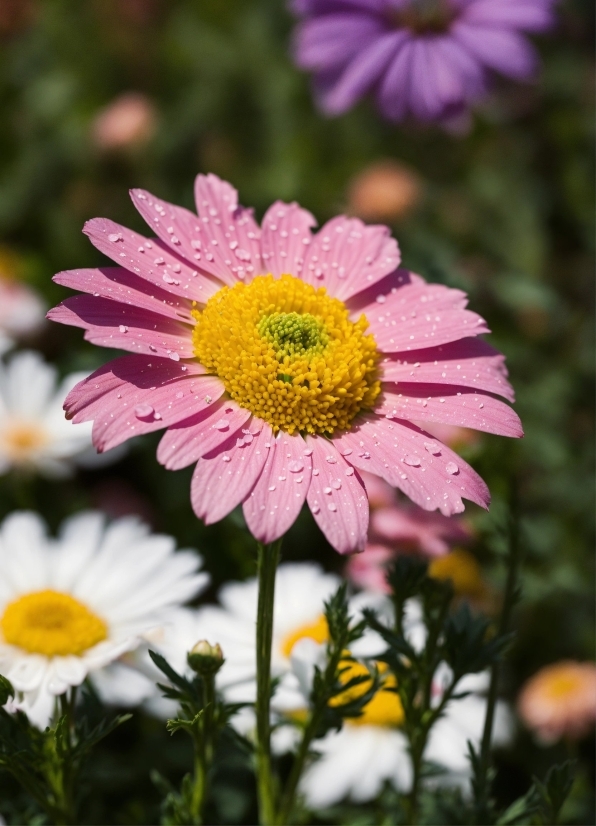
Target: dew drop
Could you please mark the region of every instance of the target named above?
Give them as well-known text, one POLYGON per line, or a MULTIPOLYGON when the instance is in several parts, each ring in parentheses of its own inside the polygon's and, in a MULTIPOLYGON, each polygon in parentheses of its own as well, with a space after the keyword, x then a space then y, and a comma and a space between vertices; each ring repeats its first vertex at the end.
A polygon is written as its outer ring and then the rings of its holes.
POLYGON ((180 357, 179 353, 175 352, 170 352, 168 355, 170 359, 176 362, 180 361, 180 357))
POLYGON ((151 405, 147 404, 138 404, 134 409, 135 415, 139 418, 147 418, 154 415, 154 409, 151 405))
POLYGON ((230 425, 229 419, 223 418, 214 423, 213 427, 218 430, 223 431, 227 430, 230 425))
POLYGON ((347 476, 353 476, 354 474, 354 468, 350 467, 348 467, 347 469, 346 467, 345 474, 347 476))
POLYGON ((433 455, 440 455, 441 451, 441 447, 438 443, 434 442, 424 442, 424 446, 427 451, 433 455))
POLYGON ((421 465, 421 461, 418 457, 411 455, 406 455, 402 461, 409 466, 415 467, 419 467, 421 465))
POLYGON ((332 455, 329 455, 324 458, 326 458, 326 462, 330 464, 334 464, 337 463, 337 459, 336 457, 332 455))
POLYGON ((108 240, 111 242, 119 242, 124 240, 122 234, 123 233, 113 233, 108 235, 108 240))
POLYGON ((298 473, 304 469, 304 464, 299 460, 292 460, 288 465, 288 470, 293 473, 298 473))
POLYGON ((330 512, 336 512, 337 510, 337 506, 335 505, 336 504, 332 502, 328 504, 328 510, 332 511, 330 512))
POLYGON ((457 474, 459 471, 458 465, 454 462, 450 462, 446 465, 445 469, 448 474, 453 475, 457 474))
POLYGON ((119 329, 120 333, 127 333, 128 331, 128 327, 125 325, 119 325, 119 329))
POLYGON ((336 490, 342 489, 341 488, 342 484, 340 480, 335 480, 331 482, 331 487, 336 490))

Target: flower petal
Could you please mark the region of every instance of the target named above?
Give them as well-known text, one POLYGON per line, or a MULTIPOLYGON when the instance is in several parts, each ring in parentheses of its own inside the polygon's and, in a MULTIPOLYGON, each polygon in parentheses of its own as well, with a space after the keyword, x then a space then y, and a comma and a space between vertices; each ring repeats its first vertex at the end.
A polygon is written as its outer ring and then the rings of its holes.
POLYGON ((323 286, 327 288, 329 294, 342 300, 346 300, 369 287, 398 268, 400 260, 400 253, 395 239, 391 238, 389 230, 386 226, 368 226, 358 219, 339 216, 326 223, 314 237, 305 258, 303 279, 316 287, 323 286))
POLYGON ((452 32, 458 42, 464 46, 475 58, 491 69, 516 79, 524 79, 532 75, 536 71, 538 63, 537 54, 532 44, 521 34, 510 29, 496 27, 490 24, 484 25, 470 24, 462 20, 453 25, 452 32))
POLYGON ((243 512, 250 531, 260 542, 269 543, 279 538, 291 527, 298 515, 305 500, 311 478, 312 462, 310 455, 305 455, 306 445, 303 438, 299 434, 291 435, 280 433, 271 443, 263 470, 252 491, 243 504, 243 512))
POLYGON ((54 282, 78 291, 151 311, 175 320, 181 320, 188 323, 194 323, 191 313, 191 301, 176 296, 154 285, 150 285, 140 277, 121 267, 104 267, 92 269, 78 269, 60 272, 52 278, 54 282))
POLYGON ((396 389, 394 385, 385 385, 381 401, 375 408, 375 413, 391 418, 442 423, 471 428, 490 433, 517 438, 523 436, 523 431, 519 417, 509 406, 489 395, 476 392, 469 388, 428 384, 400 383, 396 389))
POLYGON ((385 382, 429 383, 470 387, 503 396, 510 401, 514 402, 514 392, 507 379, 507 370, 504 363, 505 357, 481 339, 467 338, 449 344, 403 353, 399 353, 385 359, 381 362, 382 378, 385 382))
POLYGON ((488 507, 490 496, 487 486, 478 474, 454 452, 414 425, 405 421, 392 421, 374 416, 358 424, 349 431, 334 438, 334 444, 351 465, 377 474, 393 485, 399 488, 413 501, 426 510, 438 509, 446 516, 462 512, 464 508, 462 497, 469 499, 482 507, 488 507))
POLYGON ((201 365, 185 365, 163 359, 128 356, 108 363, 75 387, 65 400, 66 414, 76 422, 94 420, 93 442, 100 451, 107 450, 133 436, 154 431, 183 420, 207 407, 224 393, 224 386, 217 377, 200 375, 201 365))
POLYGON ((379 349, 385 352, 398 352, 439 345, 459 340, 465 336, 475 336, 490 332, 484 320, 478 315, 463 308, 467 303, 467 297, 462 291, 450 289, 441 285, 411 284, 395 291, 387 296, 379 294, 375 301, 362 309, 369 323, 379 349))
POLYGON ((204 303, 220 289, 220 284, 201 273, 181 257, 175 254, 160 240, 155 238, 149 239, 108 219, 102 218, 95 218, 86 223, 83 230, 95 247, 118 264, 125 267, 145 280, 176 295, 204 303))
POLYGON ((160 442, 157 453, 158 461, 170 470, 178 470, 193 463, 206 454, 216 449, 220 444, 236 434, 251 416, 250 411, 240 407, 235 403, 225 399, 183 421, 171 426, 166 432, 160 442))
POLYGON ((294 40, 294 52, 297 65, 303 69, 328 71, 345 65, 383 31, 381 21, 370 14, 347 13, 343 10, 339 13, 322 15, 303 22, 296 29, 294 40))
POLYGON ((316 226, 316 220, 312 214, 295 203, 287 204, 277 200, 267 211, 262 221, 262 236, 261 240, 263 264, 266 271, 278 276, 287 273, 297 276, 302 272, 307 251, 312 239, 311 228, 316 226))
POLYGON ((201 267, 227 284, 234 285, 239 280, 248 280, 263 271, 260 254, 260 230, 251 210, 238 206, 238 192, 229 184, 212 174, 208 175, 198 175, 195 181, 195 199, 199 218, 201 246, 201 267))
POLYGON ((315 519, 331 545, 341 554, 364 550, 368 530, 369 514, 368 499, 364 485, 359 475, 350 467, 339 453, 331 441, 321 437, 315 437, 308 435, 306 440, 308 448, 312 450, 313 471, 307 497, 308 504, 315 519))
POLYGON ((68 298, 50 311, 47 316, 52 321, 85 329, 85 339, 97 345, 176 359, 194 357, 190 328, 184 324, 135 306, 130 306, 107 299, 80 294, 68 298))
POLYGON ((196 515, 208 524, 212 524, 225 516, 246 498, 261 474, 273 438, 270 426, 261 420, 253 418, 248 428, 254 435, 252 442, 248 444, 232 436, 215 450, 199 460, 193 474, 191 486, 191 502, 196 515))

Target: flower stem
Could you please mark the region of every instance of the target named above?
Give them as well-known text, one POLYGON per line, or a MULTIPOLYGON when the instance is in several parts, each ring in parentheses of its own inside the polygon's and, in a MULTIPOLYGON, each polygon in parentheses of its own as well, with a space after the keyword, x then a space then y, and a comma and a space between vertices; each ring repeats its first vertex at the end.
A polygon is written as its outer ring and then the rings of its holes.
MULTIPOLYGON (((507 576, 505 590, 498 629, 498 636, 504 636, 509 632, 512 613, 515 605, 519 599, 519 591, 518 582, 521 560, 516 497, 512 495, 510 507, 508 532, 509 536, 507 562, 507 576)), ((483 733, 480 750, 478 769, 475 787, 476 803, 479 811, 485 811, 488 803, 490 759, 493 727, 497 699, 500 674, 500 662, 496 661, 492 666, 483 733)))
POLYGON ((271 544, 258 544, 258 600, 256 633, 257 677, 256 721, 257 736, 256 755, 257 788, 260 823, 264 826, 269 826, 275 822, 275 792, 271 766, 270 743, 271 658, 273 623, 273 614, 276 572, 282 540, 280 539, 271 544))
POLYGON ((196 725, 193 738, 195 750, 193 787, 190 804, 190 813, 194 824, 201 824, 203 820, 203 808, 207 794, 208 782, 208 777, 213 757, 213 723, 215 699, 215 674, 205 674, 201 676, 203 688, 203 712, 196 725))

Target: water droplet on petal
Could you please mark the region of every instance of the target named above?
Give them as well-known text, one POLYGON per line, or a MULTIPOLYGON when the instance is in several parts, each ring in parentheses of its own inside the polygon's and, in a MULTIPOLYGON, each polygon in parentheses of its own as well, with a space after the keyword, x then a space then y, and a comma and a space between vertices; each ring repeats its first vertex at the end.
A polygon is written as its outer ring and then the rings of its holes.
POLYGON ((180 357, 179 353, 175 352, 172 352, 168 354, 168 355, 170 359, 176 362, 180 361, 180 357))
POLYGON ((406 455, 403 460, 404 463, 410 466, 414 467, 418 467, 422 464, 418 457, 411 455, 406 455))
POLYGON ((231 461, 231 457, 227 454, 225 454, 222 456, 222 460, 227 463, 231 461))
POLYGON ((117 242, 122 241, 124 240, 122 234, 123 233, 113 233, 108 235, 108 240, 111 242, 117 242))
POLYGON ((337 459, 336 457, 332 455, 329 455, 325 457, 327 462, 330 464, 334 464, 337 463, 337 459))
POLYGON ((348 467, 347 469, 346 467, 345 474, 346 476, 350 476, 354 475, 354 468, 350 467, 348 467))
POLYGON ((448 474, 453 475, 457 474, 459 471, 458 465, 454 462, 450 462, 446 465, 445 469, 448 474))
POLYGON ((151 405, 147 404, 138 404, 134 409, 135 415, 139 418, 145 418, 152 417, 154 413, 154 409, 151 405))
POLYGON ((230 425, 229 419, 223 418, 214 423, 213 427, 218 430, 223 431, 228 429, 230 425))
POLYGON ((327 505, 329 511, 336 512, 337 510, 337 506, 335 505, 336 504, 332 502, 327 505))
POLYGON ((119 325, 119 331, 122 333, 127 333, 128 331, 128 327, 125 325, 119 325))
POLYGON ((327 495, 331 495, 332 493, 332 488, 327 486, 323 489, 323 493, 327 495))
POLYGON ((427 451, 433 455, 440 455, 441 451, 441 447, 438 443, 434 442, 424 442, 424 446, 427 451))
POLYGON ((298 473, 304 469, 304 465, 301 461, 297 460, 292 460, 288 465, 288 470, 293 473, 298 473))
POLYGON ((331 482, 331 487, 336 490, 342 489, 341 488, 342 484, 340 480, 335 480, 331 482))

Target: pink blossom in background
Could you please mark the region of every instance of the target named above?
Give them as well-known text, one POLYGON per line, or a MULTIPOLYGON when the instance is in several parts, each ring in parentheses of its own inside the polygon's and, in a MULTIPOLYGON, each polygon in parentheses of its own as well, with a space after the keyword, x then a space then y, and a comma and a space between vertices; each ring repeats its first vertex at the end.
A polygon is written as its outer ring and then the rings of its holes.
POLYGON ((561 661, 543 668, 530 678, 523 687, 518 700, 518 711, 522 720, 527 727, 535 732, 539 740, 547 746, 563 737, 575 740, 594 732, 596 721, 596 665, 590 662, 561 661))
POLYGON ((195 513, 207 523, 218 521, 241 503, 249 529, 261 542, 271 542, 288 531, 306 500, 326 539, 342 554, 365 548, 370 506, 359 471, 368 471, 398 489, 424 509, 450 515, 464 510, 463 497, 487 508, 490 494, 482 479, 460 457, 411 421, 446 422, 517 438, 523 434, 518 416, 497 395, 514 400, 503 357, 478 336, 489 331, 483 319, 467 309, 465 293, 426 281, 401 267, 399 251, 386 226, 366 226, 357 218, 336 217, 313 234, 314 217, 296 204, 273 203, 259 227, 250 211, 238 205, 236 189, 213 175, 199 175, 195 185, 197 215, 137 189, 131 193, 134 204, 157 236, 148 238, 101 217, 86 223, 85 232, 96 247, 118 265, 58 273, 54 281, 83 293, 69 298, 49 313, 51 320, 83 328, 87 341, 130 352, 96 371, 69 394, 64 407, 74 422, 93 420, 93 441, 99 451, 108 450, 134 436, 166 428, 158 449, 158 460, 172 471, 195 463, 190 496, 195 513), (335 314, 336 326, 325 325, 326 313, 335 314))
POLYGON ((347 112, 362 96, 373 95, 381 113, 390 120, 400 121, 409 116, 421 121, 442 121, 453 119, 487 94, 493 72, 517 80, 527 80, 536 74, 539 56, 525 34, 544 32, 553 26, 555 0, 292 0, 291 7, 300 19, 295 33, 294 53, 297 66, 313 73, 315 93, 322 110, 332 116, 347 112))
POLYGON ((137 146, 147 143, 154 135, 157 125, 157 111, 152 101, 143 94, 138 92, 127 92, 114 99, 97 114, 92 124, 91 134, 93 142, 98 149, 105 151, 119 150, 137 146))
POLYGON ((415 550, 429 557, 442 556, 455 544, 468 542, 470 538, 470 530, 459 520, 446 517, 438 513, 430 513, 418 507, 402 503, 398 505, 376 509, 371 515, 371 532, 376 539, 391 546, 398 546, 403 550, 415 550))

